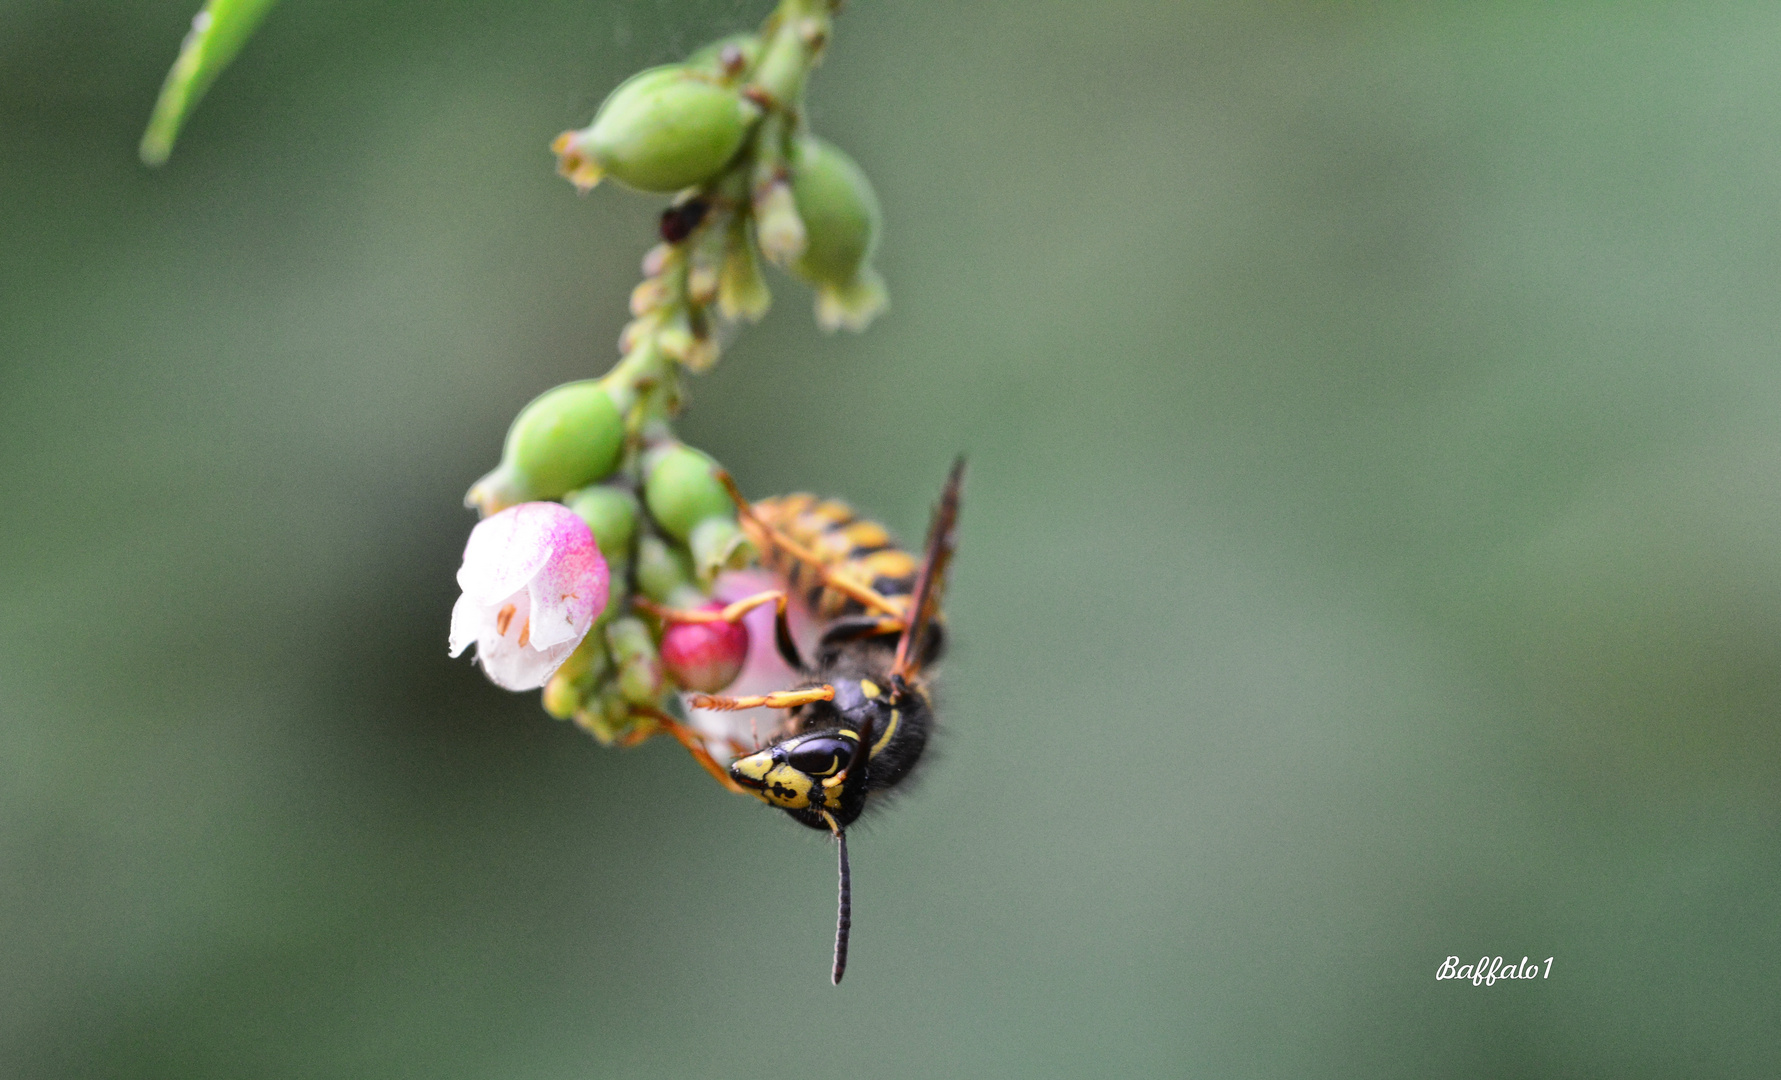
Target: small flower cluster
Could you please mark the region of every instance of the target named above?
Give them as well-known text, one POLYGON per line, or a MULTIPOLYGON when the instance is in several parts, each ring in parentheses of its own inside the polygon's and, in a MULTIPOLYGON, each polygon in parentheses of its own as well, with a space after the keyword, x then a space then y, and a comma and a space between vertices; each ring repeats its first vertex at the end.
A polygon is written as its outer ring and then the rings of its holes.
POLYGON ((575 721, 605 743, 631 744, 653 734, 684 692, 718 692, 735 680, 748 654, 749 633, 736 622, 663 621, 665 611, 712 611, 718 575, 747 566, 759 554, 741 527, 714 460, 675 438, 670 424, 682 401, 681 378, 715 363, 726 326, 762 317, 771 301, 760 260, 773 262, 816 288, 816 319, 826 329, 862 329, 886 307, 886 293, 870 262, 880 226, 876 195, 855 162, 805 129, 802 102, 805 80, 826 46, 836 0, 783 0, 761 30, 712 42, 682 62, 641 71, 611 93, 588 128, 564 133, 553 144, 561 172, 584 192, 606 177, 643 192, 674 193, 631 299, 632 318, 620 338, 621 361, 603 378, 556 386, 525 407, 510 428, 498 466, 472 486, 465 501, 483 515, 466 548, 450 638, 454 657, 475 641, 479 660, 493 682, 510 689, 543 688, 546 711, 575 721))

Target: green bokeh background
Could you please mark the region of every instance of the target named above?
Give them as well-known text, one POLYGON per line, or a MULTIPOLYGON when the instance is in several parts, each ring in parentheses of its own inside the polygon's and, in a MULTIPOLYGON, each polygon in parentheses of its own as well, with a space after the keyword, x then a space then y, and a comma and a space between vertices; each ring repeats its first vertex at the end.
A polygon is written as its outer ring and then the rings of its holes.
POLYGON ((1781 99, 1781 8, 1769 4, 851 3, 813 88, 815 125, 864 164, 883 197, 892 312, 862 337, 819 334, 804 289, 778 277, 776 309, 697 384, 682 429, 759 492, 833 492, 914 536, 953 453, 971 455, 940 743, 920 787, 856 837, 856 942, 847 984, 827 986, 833 853, 820 837, 717 789, 671 744, 610 752, 444 655, 466 486, 494 460, 507 420, 540 388, 605 370, 659 201, 605 188, 578 200, 545 149, 626 74, 763 16, 767 2, 288 2, 217 84, 164 171, 142 169, 134 145, 195 0, 77 4, 11 0, 0 7, 0 1075, 38 1078, 927 1076, 1492 1077, 1781 1076, 1781 99), (1444 957, 1556 957, 1549 980, 1478 987, 1433 978, 1444 957))

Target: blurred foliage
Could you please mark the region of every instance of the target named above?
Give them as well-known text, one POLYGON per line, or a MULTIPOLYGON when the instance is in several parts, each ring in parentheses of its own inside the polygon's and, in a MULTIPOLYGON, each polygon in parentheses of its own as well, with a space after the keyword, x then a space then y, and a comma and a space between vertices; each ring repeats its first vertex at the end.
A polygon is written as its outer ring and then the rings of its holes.
POLYGON ((13 0, 0 47, 0 454, 11 488, 0 575, 0 1074, 37 1077, 580 1077, 832 1072, 836 1030, 856 1076, 1775 1076, 1780 914, 1781 497, 1781 303, 1781 11, 1758 5, 1602 5, 850 4, 813 93, 821 125, 879 184, 897 309, 861 338, 824 338, 786 304, 696 384, 683 429, 757 492, 829 491, 915 535, 953 452, 974 463, 953 590, 943 738, 922 784, 855 841, 856 931, 848 985, 827 986, 833 853, 770 810, 722 793, 671 745, 613 753, 444 656, 466 485, 495 454, 508 418, 540 388, 606 369, 657 202, 615 191, 575 199, 545 149, 627 73, 760 18, 766 2, 288 4, 224 76, 164 170, 143 170, 132 150, 190 1, 76 5, 13 0), (1557 956, 1550 980, 1482 988, 1433 981, 1445 956, 1557 956))
POLYGON ((230 63, 276 0, 207 0, 181 44, 180 51, 163 84, 138 150, 145 164, 160 165, 169 157, 180 128, 218 75, 230 63))

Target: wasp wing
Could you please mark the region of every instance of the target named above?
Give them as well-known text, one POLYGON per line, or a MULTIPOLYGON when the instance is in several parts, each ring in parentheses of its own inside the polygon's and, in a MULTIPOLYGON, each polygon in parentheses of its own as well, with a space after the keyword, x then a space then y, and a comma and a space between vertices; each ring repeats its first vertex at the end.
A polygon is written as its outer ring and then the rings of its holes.
POLYGON ((898 644, 893 670, 893 675, 906 677, 914 673, 920 664, 922 642, 937 611, 944 586, 946 570, 955 546, 955 534, 965 462, 962 456, 955 460, 930 524, 924 548, 924 555, 912 594, 905 627, 898 644))

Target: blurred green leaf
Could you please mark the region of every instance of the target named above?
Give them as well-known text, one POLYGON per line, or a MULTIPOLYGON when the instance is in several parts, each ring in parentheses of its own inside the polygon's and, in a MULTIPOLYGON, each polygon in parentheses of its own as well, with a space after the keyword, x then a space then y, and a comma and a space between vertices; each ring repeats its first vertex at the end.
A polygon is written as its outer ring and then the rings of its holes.
POLYGON ((164 83, 140 146, 140 156, 147 165, 159 165, 168 158, 180 128, 218 74, 230 63, 276 0, 208 0, 197 16, 164 83))

